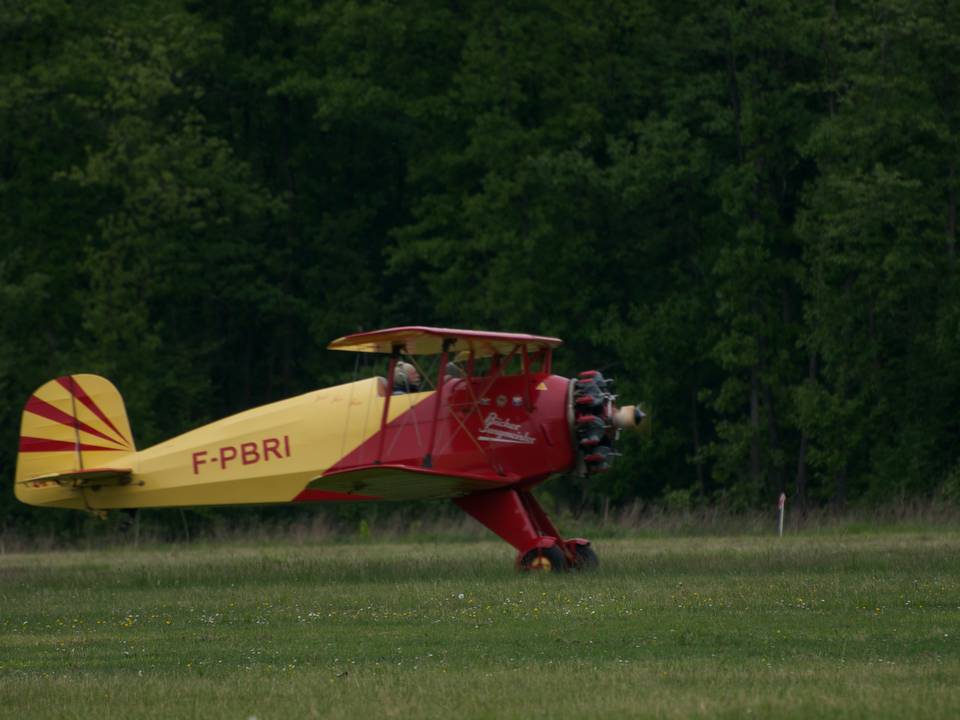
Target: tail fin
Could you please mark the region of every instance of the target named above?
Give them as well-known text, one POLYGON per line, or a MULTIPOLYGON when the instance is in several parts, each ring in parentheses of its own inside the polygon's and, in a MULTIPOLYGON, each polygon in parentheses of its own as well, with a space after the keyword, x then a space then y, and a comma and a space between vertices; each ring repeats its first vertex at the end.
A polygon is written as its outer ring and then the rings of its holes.
POLYGON ((22 415, 15 483, 15 496, 23 502, 36 505, 83 508, 85 504, 81 493, 72 487, 56 481, 56 476, 69 476, 89 470, 115 466, 136 451, 122 396, 108 379, 92 374, 79 374, 60 377, 41 386, 28 400, 22 415))

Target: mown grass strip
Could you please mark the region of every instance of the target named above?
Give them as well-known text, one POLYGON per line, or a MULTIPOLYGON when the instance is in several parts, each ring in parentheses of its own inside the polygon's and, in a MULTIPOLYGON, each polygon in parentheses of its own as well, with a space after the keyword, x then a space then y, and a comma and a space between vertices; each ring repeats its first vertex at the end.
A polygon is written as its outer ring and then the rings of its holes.
POLYGON ((45 718, 294 717, 418 716, 423 717, 741 717, 746 714, 789 717, 954 717, 960 714, 960 535, 949 532, 872 535, 611 540, 599 544, 602 566, 597 573, 556 577, 515 575, 509 549, 497 543, 225 546, 221 545, 0 556, 0 716, 45 718))

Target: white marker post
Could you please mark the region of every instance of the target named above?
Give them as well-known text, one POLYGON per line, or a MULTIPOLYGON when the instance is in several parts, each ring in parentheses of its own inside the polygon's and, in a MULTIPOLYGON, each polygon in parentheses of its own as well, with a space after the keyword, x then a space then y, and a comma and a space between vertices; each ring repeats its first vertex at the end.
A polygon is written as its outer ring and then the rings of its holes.
POLYGON ((786 494, 782 492, 779 497, 778 506, 779 513, 778 524, 778 536, 782 538, 783 532, 784 516, 785 508, 786 494))

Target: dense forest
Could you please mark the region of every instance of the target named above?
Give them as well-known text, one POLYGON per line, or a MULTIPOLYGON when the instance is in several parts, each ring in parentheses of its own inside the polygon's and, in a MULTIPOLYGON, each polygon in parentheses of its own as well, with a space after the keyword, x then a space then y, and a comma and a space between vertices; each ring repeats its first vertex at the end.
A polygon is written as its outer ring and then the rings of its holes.
MULTIPOLYGON (((67 0, 10 0, 0 6, 0 338, 0 475, 12 479, 22 405, 34 387, 65 372, 95 372, 111 378, 125 397, 138 446, 144 446, 243 408, 352 378, 354 359, 324 350, 330 339, 362 329, 415 323, 537 333, 565 338, 555 360, 558 373, 597 367, 618 378, 621 396, 646 401, 655 418, 651 438, 626 441, 616 469, 585 485, 571 478, 551 490, 573 502, 720 504, 734 511, 769 505, 783 489, 797 508, 842 507, 921 497, 960 501, 960 287, 956 250, 960 159, 960 4, 943 0, 571 0, 552 2, 349 0, 74 2, 67 0)), ((0 526, 66 521, 16 503, 10 485, 0 496, 0 526)))

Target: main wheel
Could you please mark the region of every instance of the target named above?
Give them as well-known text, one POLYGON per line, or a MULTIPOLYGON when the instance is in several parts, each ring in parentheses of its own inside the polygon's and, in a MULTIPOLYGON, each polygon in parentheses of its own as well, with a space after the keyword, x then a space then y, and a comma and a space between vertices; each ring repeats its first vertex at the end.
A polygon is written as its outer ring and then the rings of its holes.
POLYGON ((562 550, 557 546, 549 546, 551 547, 536 548, 526 553, 520 561, 520 569, 527 571, 535 571, 563 572, 567 569, 566 558, 562 550))
POLYGON ((596 569, 599 565, 599 561, 598 557, 590 545, 573 544, 574 558, 574 568, 583 571, 596 569))

